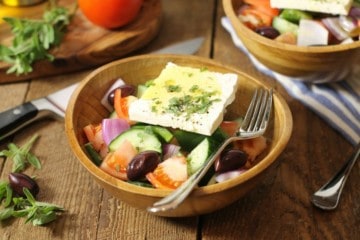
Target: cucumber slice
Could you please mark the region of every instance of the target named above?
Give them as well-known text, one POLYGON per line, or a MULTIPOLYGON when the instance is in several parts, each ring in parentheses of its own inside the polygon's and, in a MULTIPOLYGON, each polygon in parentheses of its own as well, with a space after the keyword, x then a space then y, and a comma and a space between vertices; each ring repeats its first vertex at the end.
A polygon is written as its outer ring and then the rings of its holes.
POLYGON ((193 174, 205 163, 216 148, 214 142, 208 137, 207 137, 201 141, 200 144, 195 147, 190 153, 187 157, 187 167, 188 175, 190 176, 193 174))
POLYGON ((281 34, 289 32, 291 32, 295 34, 297 36, 299 26, 285 19, 278 17, 274 17, 273 20, 272 24, 274 28, 278 30, 281 34))
POLYGON ((120 145, 124 140, 126 140, 130 141, 133 146, 140 152, 142 152, 146 150, 152 150, 157 152, 162 153, 162 148, 160 140, 152 133, 149 131, 144 130, 146 129, 132 128, 128 129, 130 130, 125 131, 115 138, 109 145, 110 152, 111 151, 115 151, 120 145))
POLYGON ((109 118, 118 118, 117 113, 114 111, 112 111, 109 116, 109 118))
POLYGON ((162 142, 166 142, 166 143, 170 142, 173 138, 174 136, 167 128, 159 126, 154 125, 150 125, 139 123, 135 125, 131 128, 145 129, 143 130, 148 131, 154 133, 162 142))
MULTIPOLYGON (((177 129, 173 133, 179 144, 183 150, 189 152, 195 148, 200 142, 204 140, 207 136, 196 133, 190 132, 185 131, 177 129)), ((226 134, 219 128, 208 138, 211 138, 213 142, 221 143, 227 138, 226 134)))
POLYGON ((96 166, 100 166, 102 162, 102 160, 100 156, 96 150, 94 149, 93 145, 89 142, 85 144, 84 143, 84 147, 90 158, 90 159, 96 166))
POLYGON ((308 13, 300 10, 294 9, 284 9, 279 16, 279 17, 289 21, 296 24, 299 24, 300 20, 303 19, 312 19, 312 16, 308 13))
POLYGON ((137 87, 137 92, 136 97, 139 98, 140 98, 148 87, 147 86, 143 84, 139 84, 137 87))

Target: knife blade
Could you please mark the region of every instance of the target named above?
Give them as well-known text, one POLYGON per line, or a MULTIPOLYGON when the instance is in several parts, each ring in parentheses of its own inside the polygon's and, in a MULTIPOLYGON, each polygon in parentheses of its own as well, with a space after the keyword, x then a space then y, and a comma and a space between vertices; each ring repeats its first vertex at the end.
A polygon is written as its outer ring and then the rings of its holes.
MULTIPOLYGON (((11 108, 0 113, 0 141, 8 137, 24 127, 32 123, 33 122, 45 117, 52 117, 60 119, 64 119, 66 108, 72 94, 79 83, 75 83, 65 88, 55 92, 47 96, 26 102, 18 106, 11 108)), ((152 54, 164 54, 168 53, 177 54, 193 54, 201 47, 204 38, 202 37, 191 39, 176 43, 152 52, 152 54)))

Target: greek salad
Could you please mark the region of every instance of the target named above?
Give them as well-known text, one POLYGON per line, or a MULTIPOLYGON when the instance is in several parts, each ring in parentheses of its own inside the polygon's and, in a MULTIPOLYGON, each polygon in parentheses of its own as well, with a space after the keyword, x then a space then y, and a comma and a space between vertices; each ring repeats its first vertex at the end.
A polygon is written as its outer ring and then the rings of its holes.
POLYGON ((336 14, 324 11, 329 4, 328 9, 334 10, 335 6, 330 6, 330 1, 316 1, 317 6, 309 0, 307 1, 310 6, 303 6, 306 2, 298 1, 293 4, 294 9, 284 8, 276 8, 271 7, 280 1, 279 6, 283 4, 289 5, 290 3, 282 1, 260 0, 243 0, 244 4, 237 10, 238 18, 248 27, 257 33, 267 38, 280 42, 301 46, 325 46, 330 45, 351 43, 360 40, 360 1, 354 1, 350 6, 347 14, 336 14), (311 11, 300 9, 313 9, 311 11))
MULTIPOLYGON (((223 120, 211 135, 205 135, 176 128, 168 127, 130 120, 129 115, 129 109, 132 104, 143 95, 147 88, 152 85, 152 79, 146 83, 135 86, 125 83, 122 79, 118 79, 110 88, 103 98, 102 103, 109 111, 109 116, 98 123, 90 123, 82 129, 88 141, 83 147, 94 164, 107 173, 124 181, 146 187, 162 189, 175 189, 179 186, 198 169, 228 136, 235 134, 241 122, 241 118, 223 120)), ((248 170, 257 162, 256 158, 267 148, 267 140, 264 136, 258 138, 234 142, 225 149, 212 168, 202 180, 199 185, 206 185, 224 181, 237 176, 248 170)))

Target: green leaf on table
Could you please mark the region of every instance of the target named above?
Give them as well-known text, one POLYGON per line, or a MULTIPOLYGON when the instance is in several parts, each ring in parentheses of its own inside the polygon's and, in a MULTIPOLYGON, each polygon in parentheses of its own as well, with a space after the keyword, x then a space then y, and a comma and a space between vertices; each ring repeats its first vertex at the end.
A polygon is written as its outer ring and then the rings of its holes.
POLYGON ((52 48, 60 44, 67 26, 70 22, 70 13, 65 7, 58 7, 53 5, 52 8, 44 12, 42 19, 23 19, 6 17, 2 19, 10 26, 13 36, 12 45, 7 47, 7 46, 0 45, 0 61, 8 62, 11 66, 7 71, 8 74, 12 73, 16 73, 17 75, 29 73, 33 70, 32 65, 35 61, 44 59, 51 61, 55 58, 47 52, 52 48))
POLYGON ((31 139, 22 146, 20 147, 13 143, 9 143, 8 145, 8 149, 0 151, 0 157, 3 156, 7 157, 7 158, 12 160, 13 162, 12 172, 20 172, 24 170, 26 167, 28 163, 37 169, 41 169, 41 163, 37 157, 33 154, 30 151, 34 143, 37 139, 39 134, 35 134, 31 139))

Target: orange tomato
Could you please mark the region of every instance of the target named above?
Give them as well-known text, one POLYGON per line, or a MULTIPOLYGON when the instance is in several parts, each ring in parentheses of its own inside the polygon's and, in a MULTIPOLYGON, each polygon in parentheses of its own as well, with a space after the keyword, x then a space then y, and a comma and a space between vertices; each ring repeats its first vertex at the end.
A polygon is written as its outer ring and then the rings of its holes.
POLYGON ((183 156, 174 156, 167 159, 158 165, 154 171, 147 174, 146 177, 151 184, 156 188, 161 189, 175 189, 181 185, 188 178, 187 171, 186 158, 183 156))
POLYGON ((121 144, 118 149, 117 149, 113 152, 108 153, 107 155, 100 166, 101 169, 106 172, 113 176, 122 180, 128 180, 126 170, 130 162, 135 156, 138 152, 137 151, 129 141, 125 140, 121 144))
POLYGON ((107 154, 108 150, 106 145, 103 139, 102 134, 102 128, 101 124, 89 124, 83 128, 85 134, 88 140, 92 145, 97 152, 103 157, 107 154))
POLYGON ((137 99, 135 96, 130 95, 126 97, 121 97, 121 89, 117 89, 115 90, 114 99, 114 105, 115 111, 118 117, 122 119, 125 119, 129 124, 133 124, 135 122, 130 121, 128 112, 130 104, 137 99))
POLYGON ((78 5, 83 14, 85 15, 88 20, 97 25, 105 28, 112 29, 121 27, 129 23, 135 19, 139 12, 143 3, 143 0, 78 0, 78 5))

